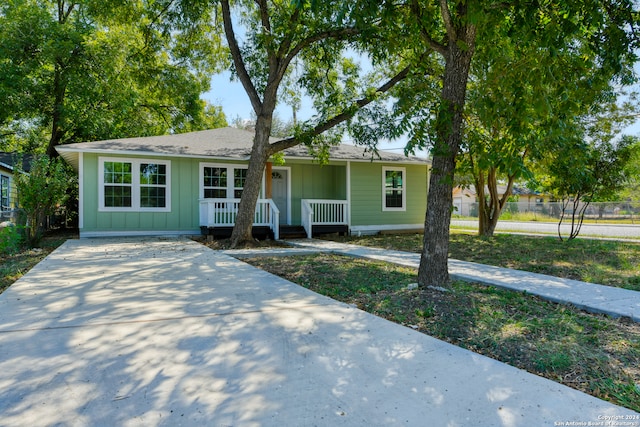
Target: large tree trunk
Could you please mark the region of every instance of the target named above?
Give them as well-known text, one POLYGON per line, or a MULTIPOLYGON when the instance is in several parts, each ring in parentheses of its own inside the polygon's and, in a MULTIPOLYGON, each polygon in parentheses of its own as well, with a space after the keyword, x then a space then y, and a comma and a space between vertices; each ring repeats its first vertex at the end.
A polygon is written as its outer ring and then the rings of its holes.
POLYGON ((231 247, 237 247, 244 242, 253 240, 252 232, 255 210, 261 187, 263 176, 267 161, 270 155, 269 137, 270 137, 272 121, 270 117, 259 116, 256 122, 256 128, 253 146, 249 163, 247 174, 237 215, 231 238, 231 247))
POLYGON ((66 86, 62 72, 63 65, 58 61, 55 66, 54 77, 54 93, 51 135, 47 148, 47 155, 51 158, 55 158, 59 155, 55 148, 56 146, 60 144, 64 135, 64 131, 62 127, 64 103, 66 91, 66 86))
POLYGON ((458 31, 458 41, 450 43, 446 51, 445 60, 446 61, 441 96, 442 103, 437 120, 437 140, 434 147, 425 223, 424 245, 418 275, 418 281, 421 286, 443 286, 449 283, 448 263, 449 231, 453 202, 452 198, 453 180, 457 154, 462 140, 462 132, 463 112, 467 83, 475 39, 475 26, 469 25, 458 31))

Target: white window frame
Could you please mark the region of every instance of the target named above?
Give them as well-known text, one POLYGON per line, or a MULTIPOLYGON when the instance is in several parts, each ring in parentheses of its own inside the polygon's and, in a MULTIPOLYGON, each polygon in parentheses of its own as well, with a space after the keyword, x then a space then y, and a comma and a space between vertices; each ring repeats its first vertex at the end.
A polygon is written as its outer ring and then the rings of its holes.
POLYGON ((407 185, 407 181, 406 168, 402 167, 390 167, 386 166, 382 168, 382 211, 391 211, 389 212, 398 211, 406 211, 406 203, 407 185), (402 207, 387 207, 386 202, 386 171, 402 172, 402 207))
POLYGON ((0 210, 4 209, 2 208, 10 209, 11 205, 11 177, 8 175, 0 174, 0 210), (7 201, 6 205, 2 205, 2 195, 1 193, 2 189, 1 184, 2 180, 6 180, 7 184, 7 192, 6 197, 7 201))
POLYGON ((98 173, 99 177, 98 194, 99 201, 98 204, 98 210, 102 212, 171 212, 171 160, 165 160, 138 158, 112 157, 99 157, 99 164, 98 173), (105 186, 104 177, 104 166, 105 162, 131 163, 132 167, 132 181, 131 185, 132 191, 132 207, 109 207, 104 205, 104 190, 105 186), (140 165, 144 163, 166 165, 166 182, 165 186, 157 185, 153 187, 165 187, 165 207, 142 207, 140 204, 141 191, 140 174, 140 165))
POLYGON ((235 180, 234 169, 241 169, 248 170, 248 164, 215 163, 200 163, 199 170, 199 195, 200 199, 205 199, 204 194, 205 190, 204 183, 204 167, 227 169, 227 184, 226 188, 227 196, 226 198, 212 198, 215 199, 240 199, 235 197, 235 191, 240 188, 235 187, 235 180))

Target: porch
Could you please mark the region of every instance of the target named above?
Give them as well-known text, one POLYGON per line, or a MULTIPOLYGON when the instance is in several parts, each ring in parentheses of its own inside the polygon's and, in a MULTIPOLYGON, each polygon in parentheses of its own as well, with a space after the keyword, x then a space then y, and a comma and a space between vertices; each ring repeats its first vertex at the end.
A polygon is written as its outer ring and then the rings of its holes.
MULTIPOLYGON (((345 234, 349 232, 348 217, 348 204, 346 200, 330 200, 302 199, 301 208, 300 231, 308 238, 320 234, 337 233, 345 234)), ((236 220, 240 199, 199 199, 199 221, 202 234, 211 235, 215 238, 229 237, 236 220)), ((281 227, 287 227, 289 232, 293 227, 280 224, 280 211, 272 199, 258 199, 254 216, 253 231, 254 237, 259 239, 271 238, 278 241, 281 237, 281 227)))

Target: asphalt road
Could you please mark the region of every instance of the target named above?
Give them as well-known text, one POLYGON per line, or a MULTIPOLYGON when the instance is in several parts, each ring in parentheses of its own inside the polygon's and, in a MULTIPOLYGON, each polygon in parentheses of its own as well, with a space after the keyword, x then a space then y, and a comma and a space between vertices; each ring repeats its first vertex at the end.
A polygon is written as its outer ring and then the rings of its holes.
MULTIPOLYGON (((578 237, 604 237, 640 239, 640 224, 593 224, 583 224, 578 237)), ((499 221, 496 228, 497 231, 509 231, 527 233, 539 233, 557 235, 558 231, 558 223, 540 222, 521 222, 499 221)), ((474 230, 478 230, 478 225, 477 221, 458 220, 452 220, 450 225, 458 227, 467 227, 474 230)), ((563 236, 568 236, 570 229, 570 224, 563 224, 562 229, 563 236)))

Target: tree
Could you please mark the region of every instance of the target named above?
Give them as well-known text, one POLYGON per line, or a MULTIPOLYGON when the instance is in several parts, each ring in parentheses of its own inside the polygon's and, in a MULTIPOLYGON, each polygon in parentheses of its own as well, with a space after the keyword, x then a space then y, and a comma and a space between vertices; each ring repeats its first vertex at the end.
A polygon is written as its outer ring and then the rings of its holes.
MULTIPOLYGON (((434 98, 429 90, 426 96, 416 90, 405 89, 395 92, 400 99, 396 104, 397 120, 393 121, 399 131, 407 132, 410 138, 407 150, 427 146, 431 147, 432 164, 425 222, 425 234, 418 279, 420 285, 445 285, 449 280, 447 259, 448 252, 449 226, 452 208, 452 191, 457 157, 463 144, 463 115, 466 104, 466 92, 475 51, 487 51, 491 53, 488 58, 499 55, 500 40, 509 37, 516 41, 541 50, 549 50, 550 56, 561 49, 577 48, 594 64, 611 72, 613 76, 629 81, 635 59, 634 50, 637 46, 637 13, 632 2, 626 1, 614 4, 596 1, 577 1, 569 3, 538 2, 523 3, 463 1, 441 1, 437 3, 424 0, 413 0, 396 8, 396 28, 407 28, 386 42, 385 47, 409 51, 417 46, 428 46, 439 55, 442 68, 432 66, 433 61, 418 67, 424 76, 438 76, 439 95, 434 98)), ((547 100, 542 97, 536 108, 547 100)))
POLYGON ((614 72, 610 69, 603 69, 578 47, 560 47, 552 52, 504 36, 486 51, 479 51, 473 68, 469 99, 467 105, 465 138, 456 172, 470 176, 478 197, 479 209, 479 235, 492 236, 503 208, 510 198, 515 180, 532 178, 531 162, 543 159, 546 153, 557 151, 562 144, 572 140, 573 133, 578 131, 573 125, 577 117, 588 116, 598 110, 607 111, 607 121, 600 124, 601 129, 619 128, 637 114, 637 106, 632 95, 623 103, 618 102, 621 92, 613 80, 614 72), (505 191, 498 192, 498 182, 504 183, 505 191))
POLYGON ((334 138, 319 135, 354 117, 359 109, 375 100, 408 75, 408 68, 394 67, 392 72, 365 85, 357 83, 358 67, 342 55, 347 46, 357 47, 358 43, 365 43, 372 27, 375 16, 358 9, 358 5, 309 4, 305 2, 239 1, 234 4, 240 18, 236 22, 232 17, 232 6, 228 0, 220 0, 219 10, 232 63, 232 70, 248 94, 255 116, 255 136, 245 183, 231 239, 231 246, 236 246, 251 239, 254 213, 262 178, 268 159, 275 154, 302 143, 319 146, 320 157, 325 156, 329 145, 335 142, 334 138), (297 125, 294 136, 270 143, 269 139, 273 132, 273 115, 286 77, 294 68, 302 72, 300 82, 315 99, 319 113, 316 121, 297 125), (244 44, 239 42, 238 36, 243 33, 244 44), (240 23, 243 30, 236 30, 240 23))
POLYGON ((0 111, 0 142, 25 150, 46 151, 51 157, 56 155, 54 147, 62 143, 188 131, 225 123, 220 110, 205 104, 198 96, 209 88, 209 76, 220 59, 219 53, 211 49, 209 27, 198 27, 200 42, 194 37, 186 37, 179 27, 170 32, 160 27, 162 14, 154 8, 167 7, 157 2, 144 5, 140 3, 85 0, 70 2, 63 0, 9 0, 0 7, 0 91, 4 106, 0 111))
POLYGON ((31 246, 37 245, 46 227, 46 220, 47 216, 54 214, 55 210, 65 202, 67 197, 67 190, 76 183, 75 174, 71 173, 67 167, 61 159, 50 159, 43 154, 33 159, 28 173, 19 168, 16 178, 19 205, 25 212, 27 219, 26 229, 28 241, 31 246))
POLYGON ((579 235, 585 212, 592 201, 610 199, 625 186, 634 177, 627 175, 632 170, 630 163, 637 150, 638 144, 638 139, 630 136, 624 136, 616 141, 610 138, 587 141, 577 138, 570 144, 566 144, 555 151, 546 165, 547 175, 543 182, 544 189, 557 197, 561 202, 561 215, 558 227, 559 239, 563 239, 561 228, 566 216, 569 215, 571 226, 567 240, 571 240, 579 235))

